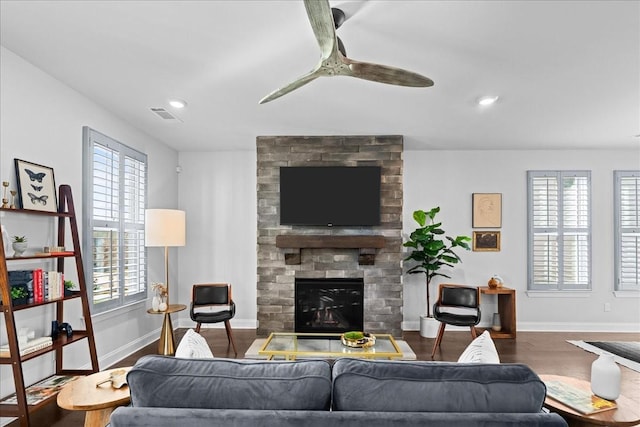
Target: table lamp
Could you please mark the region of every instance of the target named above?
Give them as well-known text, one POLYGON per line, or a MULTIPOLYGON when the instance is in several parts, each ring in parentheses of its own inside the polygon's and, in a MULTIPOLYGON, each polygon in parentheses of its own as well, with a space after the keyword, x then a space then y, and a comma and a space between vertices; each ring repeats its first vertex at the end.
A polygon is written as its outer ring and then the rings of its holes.
POLYGON ((168 249, 170 247, 185 246, 186 232, 185 211, 169 209, 145 209, 145 246, 150 247, 164 247, 165 269, 165 283, 167 294, 167 308, 169 305, 169 272, 168 249))

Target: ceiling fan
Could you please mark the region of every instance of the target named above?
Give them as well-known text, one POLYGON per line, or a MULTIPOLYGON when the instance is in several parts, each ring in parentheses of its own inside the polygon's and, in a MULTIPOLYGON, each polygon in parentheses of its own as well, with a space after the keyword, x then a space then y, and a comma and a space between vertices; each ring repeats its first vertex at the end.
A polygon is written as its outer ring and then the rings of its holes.
POLYGON ((432 80, 419 74, 401 69, 384 65, 356 61, 347 57, 342 43, 336 35, 335 29, 341 25, 345 18, 344 13, 338 9, 331 9, 328 0, 303 0, 313 30, 319 45, 322 54, 321 59, 314 69, 285 86, 274 91, 260 100, 259 104, 264 104, 280 97, 322 76, 349 76, 372 81, 395 85, 415 87, 429 87, 434 85, 432 80))

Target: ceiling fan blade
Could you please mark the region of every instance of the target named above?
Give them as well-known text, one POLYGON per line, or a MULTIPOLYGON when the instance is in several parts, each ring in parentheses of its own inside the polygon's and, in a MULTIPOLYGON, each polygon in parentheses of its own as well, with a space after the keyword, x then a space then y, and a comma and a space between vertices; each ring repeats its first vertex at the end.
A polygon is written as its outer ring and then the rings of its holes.
POLYGON ((328 0, 305 0, 304 2, 311 26, 315 35, 322 53, 322 58, 325 59, 331 56, 337 45, 335 29, 335 25, 333 19, 333 14, 330 6, 328 0))
POLYGON ((300 77, 296 80, 283 87, 276 90, 272 92, 260 100, 258 104, 263 104, 269 102, 282 96, 314 80, 323 74, 322 70, 316 68, 310 72, 300 77))
POLYGON ((347 58, 343 58, 344 62, 348 64, 352 72, 351 76, 363 79, 388 84, 413 87, 429 87, 435 85, 431 79, 416 73, 402 69, 384 65, 362 62, 347 58))

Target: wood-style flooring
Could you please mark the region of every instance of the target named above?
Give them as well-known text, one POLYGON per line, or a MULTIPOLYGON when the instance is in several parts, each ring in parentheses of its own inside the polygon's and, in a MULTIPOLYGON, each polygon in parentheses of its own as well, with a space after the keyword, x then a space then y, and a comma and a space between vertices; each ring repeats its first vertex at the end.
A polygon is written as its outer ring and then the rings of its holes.
MULTIPOLYGON (((570 376, 589 381, 591 364, 598 357, 566 342, 568 340, 603 341, 640 341, 640 333, 586 333, 518 332, 517 339, 508 339, 494 340, 502 363, 525 363, 539 374, 553 374, 570 376)), ((65 411, 53 404, 31 414, 31 425, 39 427, 81 427, 84 422, 84 412, 65 411)), ((471 340, 469 332, 447 331, 444 335, 441 346, 434 359, 444 361, 456 361, 471 340)), ((231 348, 228 344, 224 329, 204 329, 200 332, 207 340, 216 357, 235 357, 231 348)), ((404 332, 403 337, 415 352, 418 360, 431 360, 431 353, 434 340, 420 337, 418 332, 404 332)), ((621 365, 622 375, 622 394, 640 403, 640 374, 621 365)), ((239 353, 236 358, 241 358, 257 336, 255 330, 238 329, 234 331, 235 342, 239 353)), ((156 354, 158 342, 151 344, 120 361, 111 367, 101 367, 106 368, 130 366, 143 355, 156 354)), ((177 343, 186 329, 178 329, 175 334, 177 343)), ((19 423, 15 422, 9 426, 17 427, 19 423)))

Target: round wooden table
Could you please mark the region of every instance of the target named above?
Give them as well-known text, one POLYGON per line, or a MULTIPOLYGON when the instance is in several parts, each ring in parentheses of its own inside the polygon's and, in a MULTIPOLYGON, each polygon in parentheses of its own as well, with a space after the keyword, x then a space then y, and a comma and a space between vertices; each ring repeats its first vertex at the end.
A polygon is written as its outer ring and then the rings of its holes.
POLYGON ((159 354, 166 355, 173 355, 175 352, 175 341, 171 319, 170 314, 181 311, 186 309, 186 305, 180 304, 170 304, 165 311, 155 311, 152 309, 148 309, 146 313, 153 314, 164 314, 163 324, 159 341, 158 350, 159 354))
MULTIPOLYGON (((555 400, 547 397, 543 405, 553 412, 560 414, 568 423, 572 427, 602 426, 621 427, 635 426, 640 424, 640 402, 636 402, 622 395, 616 399, 617 408, 589 415, 583 414, 555 400)), ((591 387, 589 382, 575 378, 565 376, 553 375, 538 375, 543 382, 552 381, 560 381, 582 389, 590 391, 591 387)))
POLYGON ((110 378, 112 372, 119 370, 125 370, 126 373, 132 367, 125 367, 99 372, 85 377, 81 377, 69 383, 62 388, 57 397, 57 403, 59 407, 69 410, 80 411, 86 411, 84 427, 104 427, 109 423, 110 415, 116 407, 129 404, 130 400, 129 386, 125 385, 118 389, 112 387, 111 382, 103 382, 110 378))

